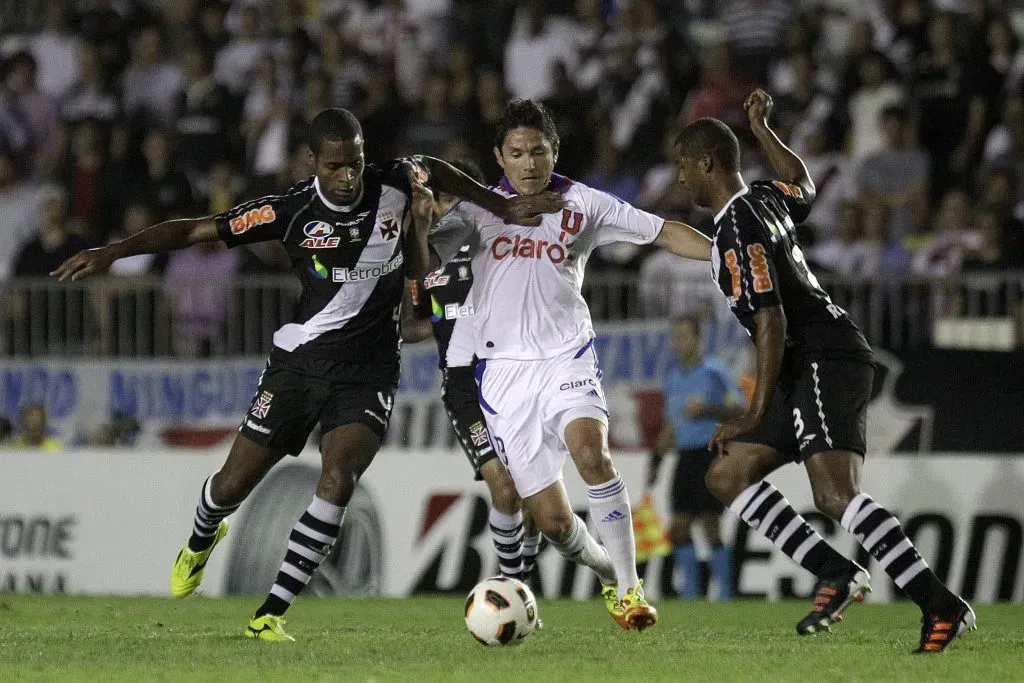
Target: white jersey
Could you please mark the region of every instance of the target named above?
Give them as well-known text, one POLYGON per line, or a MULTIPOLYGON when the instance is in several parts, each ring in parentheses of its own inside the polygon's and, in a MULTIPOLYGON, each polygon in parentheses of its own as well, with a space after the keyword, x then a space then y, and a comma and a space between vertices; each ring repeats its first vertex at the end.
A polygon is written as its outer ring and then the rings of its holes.
MULTIPOLYGON (((657 239, 665 220, 636 208, 610 195, 554 174, 550 188, 563 196, 568 206, 560 213, 544 215, 540 226, 506 225, 503 220, 472 204, 461 204, 460 211, 475 231, 469 236, 454 223, 451 230, 440 229, 431 235, 431 244, 444 262, 468 241, 474 249, 472 265, 474 280, 471 296, 474 312, 475 350, 479 358, 529 360, 550 358, 585 345, 594 335, 590 312, 581 292, 586 262, 595 247, 621 241, 644 245, 657 239)), ((509 197, 515 194, 505 178, 496 190, 509 197)))

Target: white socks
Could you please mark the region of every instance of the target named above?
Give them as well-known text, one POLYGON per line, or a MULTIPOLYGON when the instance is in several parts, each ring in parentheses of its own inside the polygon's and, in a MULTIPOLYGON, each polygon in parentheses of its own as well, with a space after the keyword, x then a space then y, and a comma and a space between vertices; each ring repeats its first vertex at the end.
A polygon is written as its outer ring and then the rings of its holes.
POLYGON ((588 499, 591 516, 595 522, 598 534, 614 567, 619 597, 624 596, 627 590, 636 586, 638 582, 635 557, 635 544, 630 505, 627 491, 621 478, 617 473, 610 481, 594 486, 588 486, 588 499))
POLYGON ((563 543, 548 537, 549 542, 566 558, 590 568, 598 575, 602 582, 609 583, 616 581, 616 572, 607 552, 590 534, 583 522, 577 515, 573 515, 573 529, 563 543))

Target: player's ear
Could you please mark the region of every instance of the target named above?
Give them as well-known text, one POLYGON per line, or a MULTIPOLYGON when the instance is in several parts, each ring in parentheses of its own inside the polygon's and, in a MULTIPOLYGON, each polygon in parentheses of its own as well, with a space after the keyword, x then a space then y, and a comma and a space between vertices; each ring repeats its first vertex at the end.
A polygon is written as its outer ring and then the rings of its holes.
POLYGON ((712 155, 708 154, 704 154, 698 162, 698 168, 704 173, 711 173, 714 168, 714 163, 712 155))
POLYGON ((306 150, 307 158, 310 166, 316 169, 316 158, 314 153, 311 147, 307 145, 306 150))
POLYGON ((503 161, 503 157, 499 148, 495 146, 493 149, 493 152, 496 160, 500 167, 504 170, 505 166, 503 161))

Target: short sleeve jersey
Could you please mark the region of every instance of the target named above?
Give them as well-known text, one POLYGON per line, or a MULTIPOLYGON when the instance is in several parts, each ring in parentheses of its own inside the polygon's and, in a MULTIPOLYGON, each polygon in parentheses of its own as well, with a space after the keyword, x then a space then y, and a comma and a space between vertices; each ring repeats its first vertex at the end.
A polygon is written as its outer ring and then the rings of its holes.
POLYGON ((864 336, 845 311, 833 303, 807 265, 795 235, 795 225, 805 220, 811 208, 800 186, 779 181, 757 181, 736 195, 715 218, 712 254, 712 275, 727 300, 733 313, 755 341, 757 336, 755 314, 764 307, 782 305, 787 321, 787 346, 798 352, 815 356, 847 356, 870 359, 872 354, 864 336))
POLYGON ((403 159, 380 166, 370 165, 364 171, 362 197, 350 206, 336 206, 324 197, 315 178, 302 181, 284 193, 249 201, 214 217, 220 238, 229 246, 272 240, 282 241, 290 257, 292 271, 303 285, 293 319, 274 333, 274 346, 286 352, 374 367, 377 374, 397 377, 399 357, 399 310, 403 293, 403 226, 409 218, 409 188, 403 159))
MULTIPOLYGON (((539 226, 510 225, 474 204, 460 204, 472 227, 432 235, 431 244, 442 260, 456 253, 459 246, 469 243, 473 255, 472 264, 474 283, 470 299, 474 312, 475 352, 481 358, 500 358, 526 360, 549 358, 585 345, 594 335, 590 313, 581 291, 586 262, 595 247, 619 241, 646 244, 656 240, 665 222, 610 195, 556 174, 548 188, 564 196, 567 207, 558 213, 544 215, 539 226)), ((516 193, 505 178, 495 190, 509 197, 516 193)))

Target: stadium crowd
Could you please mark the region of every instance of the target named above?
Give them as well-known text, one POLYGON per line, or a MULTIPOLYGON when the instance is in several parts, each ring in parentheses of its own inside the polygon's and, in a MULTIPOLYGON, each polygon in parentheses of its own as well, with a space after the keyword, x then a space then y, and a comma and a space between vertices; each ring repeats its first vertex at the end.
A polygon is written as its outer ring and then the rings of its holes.
MULTIPOLYGON (((678 127, 704 115, 735 123, 749 164, 759 163, 743 124, 742 100, 756 84, 775 96, 774 122, 786 141, 806 160, 818 185, 818 201, 800 237, 808 258, 822 269, 849 278, 896 274, 947 276, 967 271, 1021 268, 1024 263, 1024 12, 989 0, 492 0, 79 1, 49 0, 5 5, 0 100, 0 278, 44 276, 71 253, 172 217, 219 212, 246 198, 276 192, 311 174, 304 146, 305 125, 321 108, 350 108, 364 125, 368 163, 410 153, 477 160, 493 182, 500 174, 491 152, 494 123, 510 97, 542 99, 554 113, 562 139, 559 171, 651 211, 710 229, 710 216, 696 209, 675 183, 672 142, 678 127)), ((166 258, 139 256, 116 263, 112 276, 163 276, 169 293, 185 293, 180 325, 216 326, 224 300, 212 291, 194 292, 194 279, 215 271, 220 277, 279 269, 285 264, 276 252, 197 247, 166 258)), ((639 274, 641 282, 670 279, 674 265, 633 245, 610 245, 596 253, 591 270, 639 274)), ((10 299, 3 308, 9 320, 26 312, 10 299)))

